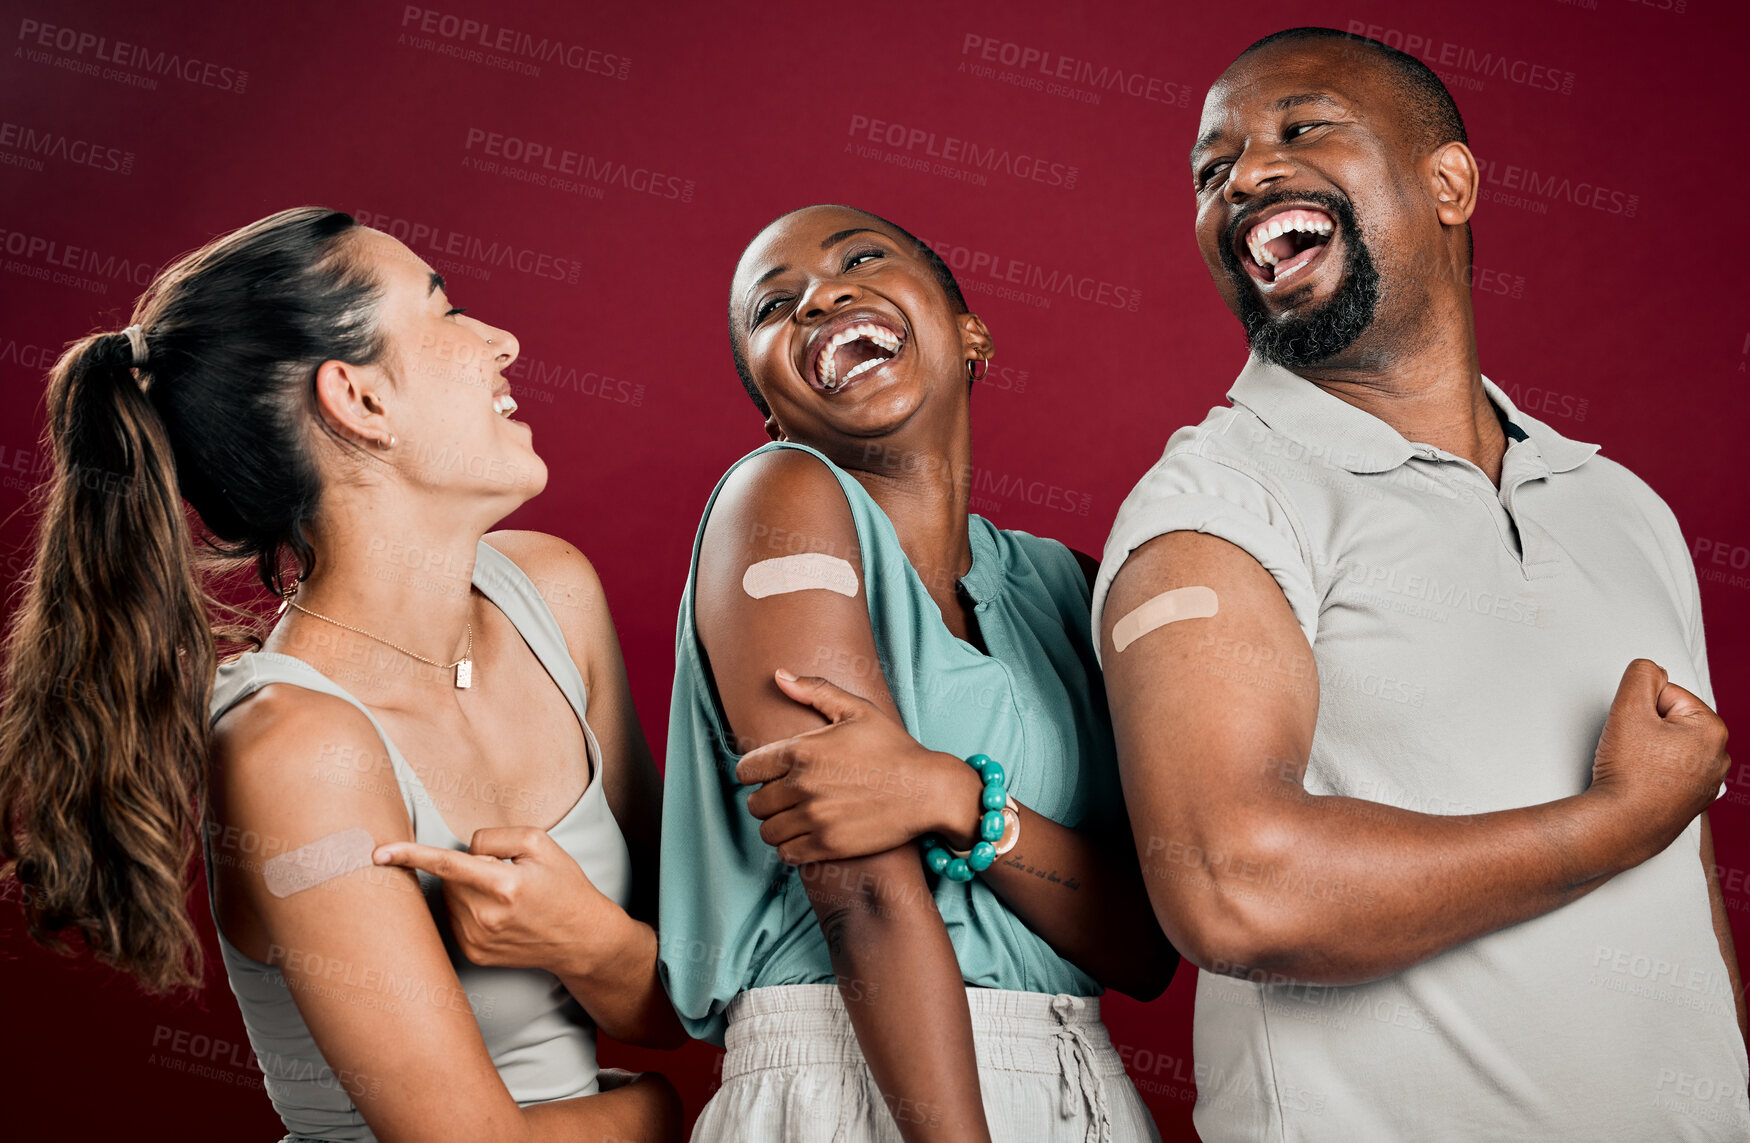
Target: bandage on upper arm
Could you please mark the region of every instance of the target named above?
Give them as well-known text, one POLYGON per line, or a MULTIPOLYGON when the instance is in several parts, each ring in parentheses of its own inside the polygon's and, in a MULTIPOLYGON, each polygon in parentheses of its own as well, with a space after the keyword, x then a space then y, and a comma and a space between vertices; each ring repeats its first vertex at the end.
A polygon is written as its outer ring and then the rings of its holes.
POLYGON ((1218 612, 1218 600, 1214 589, 1199 585, 1174 589, 1157 595, 1141 604, 1116 622, 1112 630, 1113 648, 1120 653, 1141 637, 1165 625, 1182 620, 1212 617, 1218 612))
POLYGON ((275 897, 284 898, 358 869, 371 867, 375 843, 369 830, 357 827, 326 836, 299 848, 269 859, 262 865, 262 874, 267 888, 275 897))
POLYGON ((860 589, 856 571, 848 561, 825 553, 805 552, 761 561, 748 566, 742 578, 742 589, 753 599, 808 590, 827 590, 849 597, 855 597, 860 589))

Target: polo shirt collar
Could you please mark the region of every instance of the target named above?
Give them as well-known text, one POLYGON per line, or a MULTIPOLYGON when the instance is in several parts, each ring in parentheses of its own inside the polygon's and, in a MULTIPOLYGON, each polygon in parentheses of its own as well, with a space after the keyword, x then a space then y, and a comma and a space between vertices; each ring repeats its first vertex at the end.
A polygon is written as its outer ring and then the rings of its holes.
POLYGON ((1599 444, 1575 441, 1565 437, 1543 422, 1519 411, 1509 397, 1484 374, 1481 379, 1486 393, 1496 406, 1500 408, 1510 429, 1517 428, 1522 435, 1513 438, 1529 440, 1536 448, 1551 474, 1573 470, 1600 450, 1599 444))
MULTIPOLYGON (((1384 421, 1346 402, 1287 369, 1252 356, 1226 395, 1231 403, 1248 409, 1273 431, 1294 440, 1331 463, 1358 474, 1391 471, 1422 452, 1384 421)), ((1512 441, 1530 440, 1551 472, 1571 471, 1599 450, 1597 445, 1569 440, 1541 422, 1519 412, 1505 393, 1485 376, 1481 379, 1488 397, 1504 412, 1512 441)))

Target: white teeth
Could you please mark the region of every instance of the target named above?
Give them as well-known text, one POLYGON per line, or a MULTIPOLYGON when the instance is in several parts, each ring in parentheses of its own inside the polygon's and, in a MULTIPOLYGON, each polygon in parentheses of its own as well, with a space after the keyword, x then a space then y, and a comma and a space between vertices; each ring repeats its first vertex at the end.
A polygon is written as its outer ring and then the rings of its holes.
POLYGON ((1307 265, 1315 255, 1316 247, 1312 250, 1306 251, 1301 258, 1289 266, 1278 270, 1273 279, 1271 286, 1279 284, 1296 273, 1307 265))
POLYGON ((1334 230, 1334 222, 1301 216, 1296 212, 1286 216, 1279 216, 1256 226, 1248 233, 1246 240, 1248 249, 1258 266, 1276 266, 1281 261, 1266 249, 1266 244, 1273 239, 1289 232, 1301 232, 1320 235, 1330 235, 1334 230))
POLYGON ((860 323, 838 332, 822 350, 817 369, 823 388, 833 391, 840 384, 866 370, 884 362, 886 358, 873 358, 856 367, 842 379, 837 376, 836 351, 842 346, 859 339, 866 339, 887 351, 890 355, 898 352, 902 339, 885 328, 871 323, 860 323))
POLYGON ((508 392, 494 398, 492 405, 494 412, 503 417, 508 418, 517 410, 518 406, 516 401, 508 392))

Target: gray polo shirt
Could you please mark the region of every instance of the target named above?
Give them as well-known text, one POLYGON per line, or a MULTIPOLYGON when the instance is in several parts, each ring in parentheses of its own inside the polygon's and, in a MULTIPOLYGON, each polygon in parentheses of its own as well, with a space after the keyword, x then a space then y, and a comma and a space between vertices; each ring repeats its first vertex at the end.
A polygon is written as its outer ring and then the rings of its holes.
MULTIPOLYGON (((1664 501, 1628 470, 1517 410, 1497 386, 1483 380, 1510 436, 1498 491, 1472 463, 1418 442, 1284 369, 1252 360, 1203 424, 1179 430, 1119 510, 1092 598, 1096 648, 1105 594, 1129 553, 1155 536, 1182 529, 1216 535, 1244 549, 1276 578, 1313 649, 1320 702, 1305 788, 1439 815, 1484 812, 1552 801, 1587 789, 1595 748, 1624 667, 1645 656, 1711 705, 1696 578, 1678 524, 1664 501)), ((1196 1125, 1204 1141, 1496 1140, 1653 1141, 1750 1139, 1746 1056, 1712 923, 1695 822, 1665 852, 1561 909, 1468 943, 1387 979, 1347 988, 1252 982, 1201 973, 1195 1011, 1196 1125)), ((1302 888, 1337 904, 1356 904, 1358 887, 1316 882, 1302 888)), ((1213 656, 1245 657, 1249 647, 1211 648, 1213 656)), ((1310 684, 1284 668, 1282 686, 1310 684)))

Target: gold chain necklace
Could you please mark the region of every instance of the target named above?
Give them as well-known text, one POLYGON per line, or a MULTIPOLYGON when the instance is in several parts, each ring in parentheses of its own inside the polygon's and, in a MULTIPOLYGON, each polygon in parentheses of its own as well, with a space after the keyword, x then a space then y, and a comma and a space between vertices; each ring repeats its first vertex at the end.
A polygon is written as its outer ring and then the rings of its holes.
POLYGON ((313 611, 296 603, 293 597, 295 588, 285 596, 286 604, 310 616, 377 641, 421 662, 438 668, 455 670, 455 686, 459 689, 469 689, 472 679, 472 636, 471 623, 467 624, 467 640, 464 655, 453 663, 445 664, 425 657, 372 633, 313 611))

